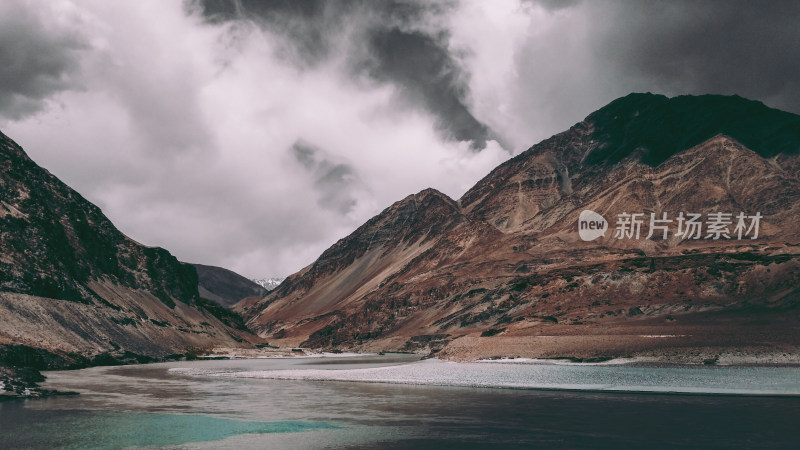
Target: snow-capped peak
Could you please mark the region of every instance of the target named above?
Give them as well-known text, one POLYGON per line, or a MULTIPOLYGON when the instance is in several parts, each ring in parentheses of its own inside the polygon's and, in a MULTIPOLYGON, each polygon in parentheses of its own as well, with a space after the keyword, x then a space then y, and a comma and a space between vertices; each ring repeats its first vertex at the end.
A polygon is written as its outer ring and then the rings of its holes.
POLYGON ((284 281, 287 277, 272 277, 268 278, 258 279, 253 279, 252 281, 270 291, 274 289, 284 281))

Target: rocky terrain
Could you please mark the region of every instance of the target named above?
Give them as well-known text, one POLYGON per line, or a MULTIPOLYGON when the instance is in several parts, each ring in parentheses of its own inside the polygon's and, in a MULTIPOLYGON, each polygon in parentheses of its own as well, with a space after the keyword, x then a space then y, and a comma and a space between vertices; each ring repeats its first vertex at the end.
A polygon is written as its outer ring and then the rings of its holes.
POLYGON ((249 327, 273 343, 328 349, 425 351, 455 360, 488 357, 568 357, 580 360, 632 356, 711 363, 740 354, 743 360, 792 359, 800 347, 800 237, 797 219, 800 208, 800 117, 734 96, 687 96, 672 98, 649 94, 631 94, 602 108, 568 130, 538 144, 498 167, 456 201, 431 188, 399 201, 324 252, 317 261, 292 276, 262 299, 248 299, 237 305, 249 327), (578 220, 582 210, 595 211, 608 221, 606 234, 588 242, 580 238, 578 220), (638 237, 634 228, 625 226, 625 213, 641 220, 638 237), (682 234, 692 216, 702 229, 682 234))
POLYGON ((249 341, 255 338, 244 327, 240 317, 201 297, 198 291, 198 274, 193 266, 181 263, 165 249, 144 246, 123 235, 96 207, 31 160, 17 144, 0 132, 0 381, 2 393, 23 394, 38 379, 37 370, 173 358, 216 346, 252 346, 249 341))

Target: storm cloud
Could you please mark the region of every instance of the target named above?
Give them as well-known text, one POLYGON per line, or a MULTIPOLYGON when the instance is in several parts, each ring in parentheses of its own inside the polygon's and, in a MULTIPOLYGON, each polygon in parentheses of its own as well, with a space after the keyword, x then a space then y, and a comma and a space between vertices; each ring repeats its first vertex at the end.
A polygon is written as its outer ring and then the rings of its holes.
POLYGON ((81 52, 89 46, 75 28, 78 24, 76 18, 67 11, 62 21, 55 20, 52 15, 55 11, 47 9, 53 5, 43 4, 41 9, 27 8, 20 4, 12 2, 0 4, 0 62, 3 66, 0 70, 0 115, 10 119, 22 119, 43 109, 48 98, 59 91, 80 88, 80 82, 78 76, 81 52))
POLYGON ((124 233, 145 244, 164 246, 183 260, 227 267, 250 277, 287 275, 312 262, 323 250, 393 202, 430 186, 456 198, 505 159, 568 127, 617 97, 642 90, 669 95, 710 93, 737 94, 800 114, 800 30, 800 4, 787 1, 644 1, 462 0, 458 1, 256 0, 145 0, 123 4, 90 0, 12 1, 0 5, 0 130, 19 142, 34 159, 98 205, 124 233))
POLYGON ((763 101, 771 106, 800 113, 800 19, 800 3, 791 1, 752 2, 748 1, 702 1, 679 0, 667 2, 627 2, 615 4, 608 12, 608 25, 599 29, 594 51, 602 58, 607 58, 610 66, 617 68, 616 75, 639 85, 644 89, 650 86, 672 94, 693 93, 734 94, 763 101), (626 26, 609 26, 622 23, 626 26))
POLYGON ((446 17, 457 5, 453 2, 334 0, 287 0, 266 2, 255 0, 206 0, 193 3, 210 22, 251 21, 282 38, 280 55, 300 67, 314 68, 331 59, 343 57, 348 68, 355 77, 364 77, 363 83, 388 83, 399 89, 397 100, 401 106, 423 108, 435 117, 437 127, 446 139, 469 142, 476 151, 485 148, 491 130, 473 116, 469 107, 469 74, 460 66, 450 42, 450 32, 446 27, 446 17))

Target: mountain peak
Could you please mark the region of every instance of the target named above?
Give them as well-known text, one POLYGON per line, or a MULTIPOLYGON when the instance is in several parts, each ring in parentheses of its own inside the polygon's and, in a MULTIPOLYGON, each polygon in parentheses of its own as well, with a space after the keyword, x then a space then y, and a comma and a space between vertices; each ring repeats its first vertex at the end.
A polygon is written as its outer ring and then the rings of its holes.
POLYGON ((433 188, 427 188, 417 192, 419 193, 409 195, 403 199, 396 202, 385 211, 405 208, 409 204, 418 209, 420 204, 425 204, 425 205, 437 203, 437 204, 448 205, 454 208, 458 209, 457 202, 445 194, 433 188))

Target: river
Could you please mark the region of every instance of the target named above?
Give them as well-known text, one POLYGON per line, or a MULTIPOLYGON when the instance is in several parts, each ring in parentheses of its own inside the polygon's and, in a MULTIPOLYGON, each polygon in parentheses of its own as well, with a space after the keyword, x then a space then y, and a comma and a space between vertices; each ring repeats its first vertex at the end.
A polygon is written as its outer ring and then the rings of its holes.
POLYGON ((797 448, 800 438, 800 369, 795 367, 661 367, 611 363, 591 365, 532 361, 453 363, 435 360, 418 361, 411 355, 309 357, 179 362, 48 372, 44 388, 80 392, 80 395, 0 403, 0 448, 118 448, 141 447, 191 448, 376 448, 387 449, 460 448, 797 448))

